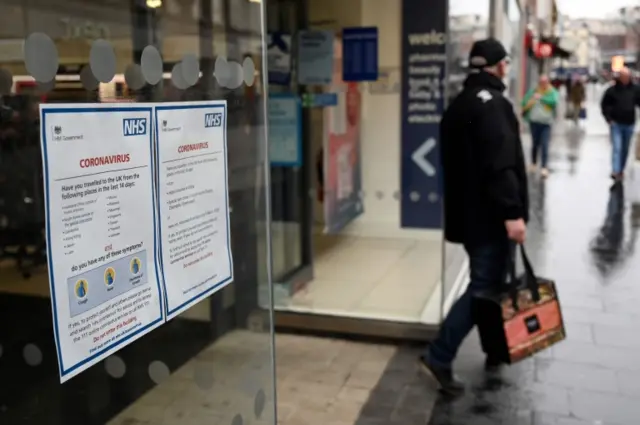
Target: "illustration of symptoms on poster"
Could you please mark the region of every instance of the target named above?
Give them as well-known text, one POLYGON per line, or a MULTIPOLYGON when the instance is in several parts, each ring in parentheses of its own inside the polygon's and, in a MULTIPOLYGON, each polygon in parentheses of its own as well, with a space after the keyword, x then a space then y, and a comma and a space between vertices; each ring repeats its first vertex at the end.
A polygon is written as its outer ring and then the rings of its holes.
POLYGON ((305 30, 298 33, 298 80, 299 84, 308 85, 326 85, 332 83, 333 73, 334 49, 334 34, 332 31, 318 30, 305 30))
POLYGON ((152 108, 113 104, 99 105, 41 105, 41 131, 47 228, 46 232, 50 287, 55 337, 61 382, 67 380, 163 323, 162 296, 157 270, 155 212, 152 160, 152 108))
POLYGON ((165 291, 166 316, 169 320, 233 281, 233 270, 230 243, 226 134, 227 110, 225 101, 168 103, 155 107, 159 182, 160 242, 160 255, 165 291))
POLYGON ((429 14, 424 14, 424 2, 420 0, 403 0, 402 25, 402 58, 401 126, 401 226, 407 228, 439 229, 442 225, 442 211, 441 188, 439 177, 439 125, 444 109, 444 96, 443 92, 447 54, 446 22, 448 18, 446 0, 435 0, 429 4, 429 14))
POLYGON ((302 165, 302 125, 301 121, 302 109, 300 99, 295 95, 284 93, 269 94, 268 122, 269 138, 269 151, 270 163, 275 166, 298 167, 302 165))

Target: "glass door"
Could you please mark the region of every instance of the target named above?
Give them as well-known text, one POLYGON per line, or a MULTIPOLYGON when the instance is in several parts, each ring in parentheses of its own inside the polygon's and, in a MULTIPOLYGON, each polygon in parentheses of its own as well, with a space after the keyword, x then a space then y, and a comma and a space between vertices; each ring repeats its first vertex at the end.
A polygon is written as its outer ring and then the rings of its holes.
POLYGON ((0 351, 0 423, 13 425, 128 424, 275 424, 273 330, 269 312, 259 308, 258 295, 264 292, 271 307, 269 248, 269 166, 266 161, 263 31, 264 4, 246 0, 0 0, 0 351), (140 235, 141 243, 129 243, 140 235))
POLYGON ((267 4, 267 52, 269 59, 268 87, 271 109, 269 146, 286 144, 298 153, 288 159, 282 150, 271 148, 271 192, 273 268, 275 304, 279 305, 298 291, 312 278, 311 262, 312 208, 311 178, 314 171, 308 141, 309 111, 302 108, 302 88, 296 81, 296 38, 299 30, 306 26, 306 2, 294 0, 268 0, 267 4))

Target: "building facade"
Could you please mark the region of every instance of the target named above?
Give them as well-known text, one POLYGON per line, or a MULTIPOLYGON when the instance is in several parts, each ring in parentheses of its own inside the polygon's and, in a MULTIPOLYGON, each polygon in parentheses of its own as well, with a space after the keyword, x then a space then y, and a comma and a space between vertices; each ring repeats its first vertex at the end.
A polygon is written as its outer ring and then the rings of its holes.
POLYGON ((585 76, 595 76, 602 70, 602 54, 597 36, 592 30, 588 23, 582 20, 573 21, 566 17, 562 17, 558 24, 558 33, 563 47, 572 52, 572 56, 567 59, 557 59, 554 65, 555 72, 560 76, 564 76, 568 74, 579 74, 585 76))

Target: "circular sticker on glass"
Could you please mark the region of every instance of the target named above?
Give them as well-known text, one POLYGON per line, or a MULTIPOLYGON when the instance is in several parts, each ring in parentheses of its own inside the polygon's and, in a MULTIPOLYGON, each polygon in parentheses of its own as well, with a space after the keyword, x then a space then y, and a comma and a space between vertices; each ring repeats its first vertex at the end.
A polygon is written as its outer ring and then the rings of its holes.
POLYGON ((141 261, 136 257, 134 257, 131 261, 130 266, 130 270, 133 275, 137 275, 140 273, 141 269, 141 261))
POLYGON ((105 284, 109 287, 111 287, 115 281, 116 275, 115 271, 112 267, 108 267, 105 271, 104 278, 105 284))
POLYGON ((87 298, 86 297, 88 293, 88 283, 85 279, 81 279, 76 282, 76 283, 74 291, 77 298, 81 300, 85 298, 87 298))

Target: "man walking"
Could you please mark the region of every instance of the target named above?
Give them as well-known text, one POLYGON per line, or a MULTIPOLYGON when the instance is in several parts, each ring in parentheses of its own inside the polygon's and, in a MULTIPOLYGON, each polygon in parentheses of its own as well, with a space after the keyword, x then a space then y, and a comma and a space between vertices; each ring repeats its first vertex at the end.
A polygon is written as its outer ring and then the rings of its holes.
MULTIPOLYGON (((443 391, 454 395, 464 391, 464 385, 456 380, 452 372, 452 363, 462 342, 475 325, 472 315, 472 301, 474 294, 498 288, 505 280, 509 265, 513 258, 515 243, 523 243, 526 235, 526 222, 528 218, 528 191, 523 149, 520 137, 519 123, 511 103, 503 94, 505 86, 502 80, 509 74, 507 52, 499 41, 491 38, 475 42, 471 50, 469 61, 471 72, 465 81, 463 90, 445 112, 440 125, 441 150, 444 181, 445 237, 450 242, 463 244, 470 260, 470 282, 464 294, 456 301, 442 325, 438 336, 420 358, 421 368, 437 381, 443 391)), ((487 368, 500 365, 493 359, 487 359, 487 368)))
POLYGON ((622 182, 624 175, 624 170, 626 166, 630 146, 634 130, 636 118, 636 113, 635 108, 640 105, 640 98, 637 86, 631 80, 630 72, 628 68, 624 68, 619 72, 614 84, 605 91, 601 101, 601 108, 602 114, 610 127, 610 134, 612 146, 612 172, 611 177, 617 182, 622 182))

